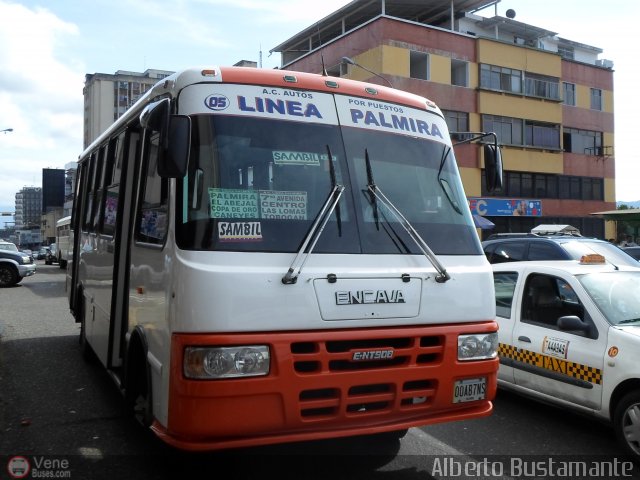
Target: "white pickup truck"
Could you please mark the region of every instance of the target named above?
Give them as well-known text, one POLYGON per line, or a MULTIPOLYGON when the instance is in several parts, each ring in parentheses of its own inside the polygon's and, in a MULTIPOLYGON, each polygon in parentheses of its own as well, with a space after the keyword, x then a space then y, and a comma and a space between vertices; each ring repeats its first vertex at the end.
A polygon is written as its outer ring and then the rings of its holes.
POLYGON ((610 423, 626 454, 640 457, 640 268, 618 266, 608 263, 601 255, 587 255, 580 261, 536 261, 493 264, 497 320, 499 324, 499 358, 498 385, 539 400, 587 413, 610 423))

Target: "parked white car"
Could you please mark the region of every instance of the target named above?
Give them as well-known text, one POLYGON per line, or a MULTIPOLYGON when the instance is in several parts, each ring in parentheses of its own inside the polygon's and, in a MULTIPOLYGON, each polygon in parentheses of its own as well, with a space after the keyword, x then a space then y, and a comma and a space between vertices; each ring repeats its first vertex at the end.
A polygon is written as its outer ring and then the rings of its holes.
POLYGON ((640 268, 611 265, 601 255, 587 255, 581 261, 534 261, 493 264, 500 348, 499 386, 544 401, 592 415, 610 423, 625 453, 640 457, 640 268))

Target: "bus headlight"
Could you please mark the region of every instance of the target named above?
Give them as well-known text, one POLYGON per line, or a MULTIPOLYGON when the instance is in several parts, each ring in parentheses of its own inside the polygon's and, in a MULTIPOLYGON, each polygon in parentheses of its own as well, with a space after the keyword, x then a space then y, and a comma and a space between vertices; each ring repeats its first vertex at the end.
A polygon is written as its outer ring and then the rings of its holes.
POLYGON ((270 362, 270 352, 268 346, 236 346, 234 347, 187 347, 185 351, 183 368, 186 377, 196 379, 212 379, 257 376, 263 376, 269 374, 270 362))
POLYGON ((458 338, 458 360, 464 361, 473 360, 482 360, 495 358, 497 356, 498 346, 498 335, 497 331, 492 333, 476 334, 460 335, 458 338))

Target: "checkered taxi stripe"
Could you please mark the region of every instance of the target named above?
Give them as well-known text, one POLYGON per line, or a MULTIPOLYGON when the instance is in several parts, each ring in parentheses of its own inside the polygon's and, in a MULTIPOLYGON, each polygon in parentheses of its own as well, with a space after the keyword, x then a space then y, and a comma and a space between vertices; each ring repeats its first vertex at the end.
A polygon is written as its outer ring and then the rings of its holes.
POLYGON ((523 349, 519 349, 514 346, 500 343, 498 352, 500 357, 507 358, 551 371, 559 373, 597 385, 602 384, 602 373, 601 369, 596 368, 576 363, 523 349))

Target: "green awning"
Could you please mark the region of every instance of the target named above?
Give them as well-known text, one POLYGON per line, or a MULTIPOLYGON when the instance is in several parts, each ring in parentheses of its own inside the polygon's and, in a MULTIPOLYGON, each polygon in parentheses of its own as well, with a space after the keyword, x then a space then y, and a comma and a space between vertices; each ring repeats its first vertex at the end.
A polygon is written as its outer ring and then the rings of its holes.
POLYGON ((619 210, 615 210, 599 212, 591 213, 590 215, 603 217, 606 220, 629 221, 640 221, 640 209, 623 209, 619 210))

